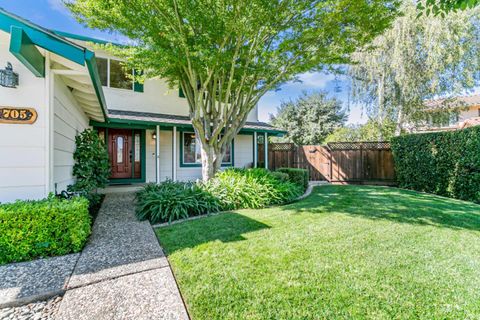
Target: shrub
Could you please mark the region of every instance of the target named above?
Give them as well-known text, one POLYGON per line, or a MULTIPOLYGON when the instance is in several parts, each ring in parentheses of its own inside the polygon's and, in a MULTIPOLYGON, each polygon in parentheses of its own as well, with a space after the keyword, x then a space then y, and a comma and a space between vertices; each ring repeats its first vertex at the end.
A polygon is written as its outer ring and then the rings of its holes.
POLYGON ((166 181, 160 184, 148 184, 136 194, 136 215, 141 220, 149 220, 153 223, 165 222, 202 214, 216 212, 220 210, 219 200, 202 189, 196 183, 166 181))
POLYGON ((76 149, 73 156, 75 162, 73 169, 73 174, 76 178, 76 182, 72 185, 68 187, 69 191, 77 192, 88 199, 93 207, 101 201, 101 196, 96 193, 96 189, 105 187, 108 182, 110 174, 110 165, 107 150, 104 143, 99 137, 97 132, 90 129, 86 129, 80 134, 75 137, 76 149))
POLYGON ((300 186, 305 190, 308 188, 309 178, 309 174, 308 170, 296 168, 280 168, 276 170, 278 171, 276 172, 286 173, 289 177, 289 181, 300 186))
POLYGON ((90 216, 88 210, 88 201, 80 197, 76 197, 70 200, 60 199, 51 195, 47 199, 36 201, 18 201, 14 203, 0 205, 0 264, 29 260, 38 257, 61 255, 81 251, 90 233, 90 216))
POLYGON ((270 205, 290 202, 299 196, 302 192, 301 188, 290 182, 281 181, 278 176, 264 169, 257 168, 255 169, 228 169, 219 173, 212 179, 202 184, 203 188, 219 199, 221 205, 224 210, 229 210, 241 208, 261 208, 270 205))
POLYGON ((406 135, 393 138, 391 144, 394 158, 396 175, 399 186, 405 188, 480 203, 480 126, 457 131, 419 134, 406 135))
POLYGON ((288 182, 289 180, 289 175, 285 173, 276 171, 272 172, 271 171, 271 175, 275 178, 281 182, 288 182))

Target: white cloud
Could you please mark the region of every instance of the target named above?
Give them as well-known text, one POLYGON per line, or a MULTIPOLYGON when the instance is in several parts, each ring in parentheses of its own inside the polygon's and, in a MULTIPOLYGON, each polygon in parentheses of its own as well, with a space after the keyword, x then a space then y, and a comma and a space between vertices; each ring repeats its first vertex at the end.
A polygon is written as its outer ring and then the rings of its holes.
POLYGON ((61 12, 62 13, 68 13, 66 8, 63 2, 63 0, 48 0, 48 3, 51 9, 57 11, 61 12))
POLYGON ((329 82, 335 80, 335 76, 332 74, 327 74, 316 72, 308 72, 300 75, 299 78, 302 82, 300 83, 302 86, 321 89, 321 88, 325 88, 329 82))

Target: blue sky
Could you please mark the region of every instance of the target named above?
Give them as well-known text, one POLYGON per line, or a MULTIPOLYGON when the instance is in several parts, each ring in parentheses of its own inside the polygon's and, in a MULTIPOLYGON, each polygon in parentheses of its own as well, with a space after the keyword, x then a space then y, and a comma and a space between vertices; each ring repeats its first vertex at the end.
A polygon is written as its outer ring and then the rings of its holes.
MULTIPOLYGON (((73 33, 116 42, 122 42, 126 39, 120 35, 111 34, 86 28, 74 20, 68 11, 63 5, 61 0, 0 0, 0 7, 29 20, 39 25, 50 29, 73 33)), ((331 96, 343 101, 345 107, 349 107, 348 86, 347 82, 330 74, 314 73, 307 73, 300 75, 301 82, 294 82, 283 85, 279 91, 268 92, 259 102, 259 117, 261 121, 268 121, 270 114, 274 114, 278 106, 284 101, 292 100, 301 95, 303 91, 310 92, 321 90, 325 91, 331 96)), ((349 123, 364 123, 367 119, 362 113, 362 109, 357 105, 350 105, 349 109, 349 123)))

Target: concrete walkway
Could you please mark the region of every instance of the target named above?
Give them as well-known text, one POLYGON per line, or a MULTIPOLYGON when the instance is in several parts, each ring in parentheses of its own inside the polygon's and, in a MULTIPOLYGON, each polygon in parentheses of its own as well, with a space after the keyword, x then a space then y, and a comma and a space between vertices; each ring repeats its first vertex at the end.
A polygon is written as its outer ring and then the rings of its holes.
POLYGON ((82 252, 67 286, 67 290, 62 301, 57 315, 58 319, 170 319, 189 319, 174 278, 166 258, 149 223, 145 221, 140 223, 134 216, 133 193, 119 194, 107 194, 94 225, 92 234, 87 245, 82 252))

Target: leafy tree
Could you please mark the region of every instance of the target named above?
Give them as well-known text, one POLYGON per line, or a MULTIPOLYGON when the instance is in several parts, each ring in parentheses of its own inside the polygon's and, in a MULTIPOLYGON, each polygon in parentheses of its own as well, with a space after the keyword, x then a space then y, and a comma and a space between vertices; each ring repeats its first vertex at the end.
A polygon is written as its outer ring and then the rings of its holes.
MULTIPOLYGON (((417 17, 416 5, 410 1, 406 1, 401 10, 403 15, 397 18, 390 29, 375 39, 371 46, 364 47, 353 55, 354 62, 349 69, 349 73, 352 78, 352 88, 354 100, 364 103, 369 117, 382 121, 387 120, 397 122, 396 135, 403 130, 422 124, 428 111, 424 104, 425 100, 441 96, 450 98, 478 85, 480 65, 480 43, 479 39, 480 31, 479 9, 451 13, 444 18, 429 16, 417 17)), ((444 105, 437 110, 446 112, 449 108, 460 107, 447 98, 444 105)))
POLYGON ((391 121, 387 121, 383 123, 380 123, 374 119, 370 119, 366 124, 360 125, 349 125, 339 128, 325 138, 325 143, 334 142, 346 142, 369 141, 388 141, 394 136, 395 128, 395 123, 391 121))
POLYGON ((419 1, 417 4, 417 9, 421 11, 421 15, 424 11, 428 16, 432 13, 435 15, 440 15, 444 17, 446 13, 453 12, 460 10, 464 10, 473 8, 480 4, 480 0, 428 0, 426 1, 419 1))
POLYGON ((96 193, 97 189, 105 187, 108 182, 110 174, 110 164, 107 150, 105 144, 99 137, 97 132, 91 129, 87 129, 75 137, 76 149, 73 155, 75 162, 73 169, 73 174, 76 178, 75 183, 67 188, 71 191, 79 192, 91 201, 92 206, 98 199, 96 193))
POLYGON ((249 113, 265 93, 294 78, 297 74, 311 70, 320 70, 329 65, 348 62, 350 54, 382 32, 397 14, 398 0, 196 0, 67 0, 67 6, 77 20, 91 27, 121 33, 131 39, 138 45, 127 49, 107 46, 111 52, 124 58, 130 66, 144 70, 149 78, 157 76, 166 79, 172 87, 180 85, 189 103, 189 114, 195 131, 201 143, 203 180, 211 178, 220 167, 222 159, 227 147, 246 121, 249 113))
POLYGON ((277 110, 277 116, 271 116, 271 122, 274 127, 288 131, 285 137, 280 141, 284 142, 292 142, 298 145, 313 145, 322 143, 326 136, 333 132, 337 128, 343 125, 347 117, 342 107, 342 103, 335 99, 328 99, 325 92, 320 92, 309 95, 305 93, 296 100, 283 103, 277 110))

